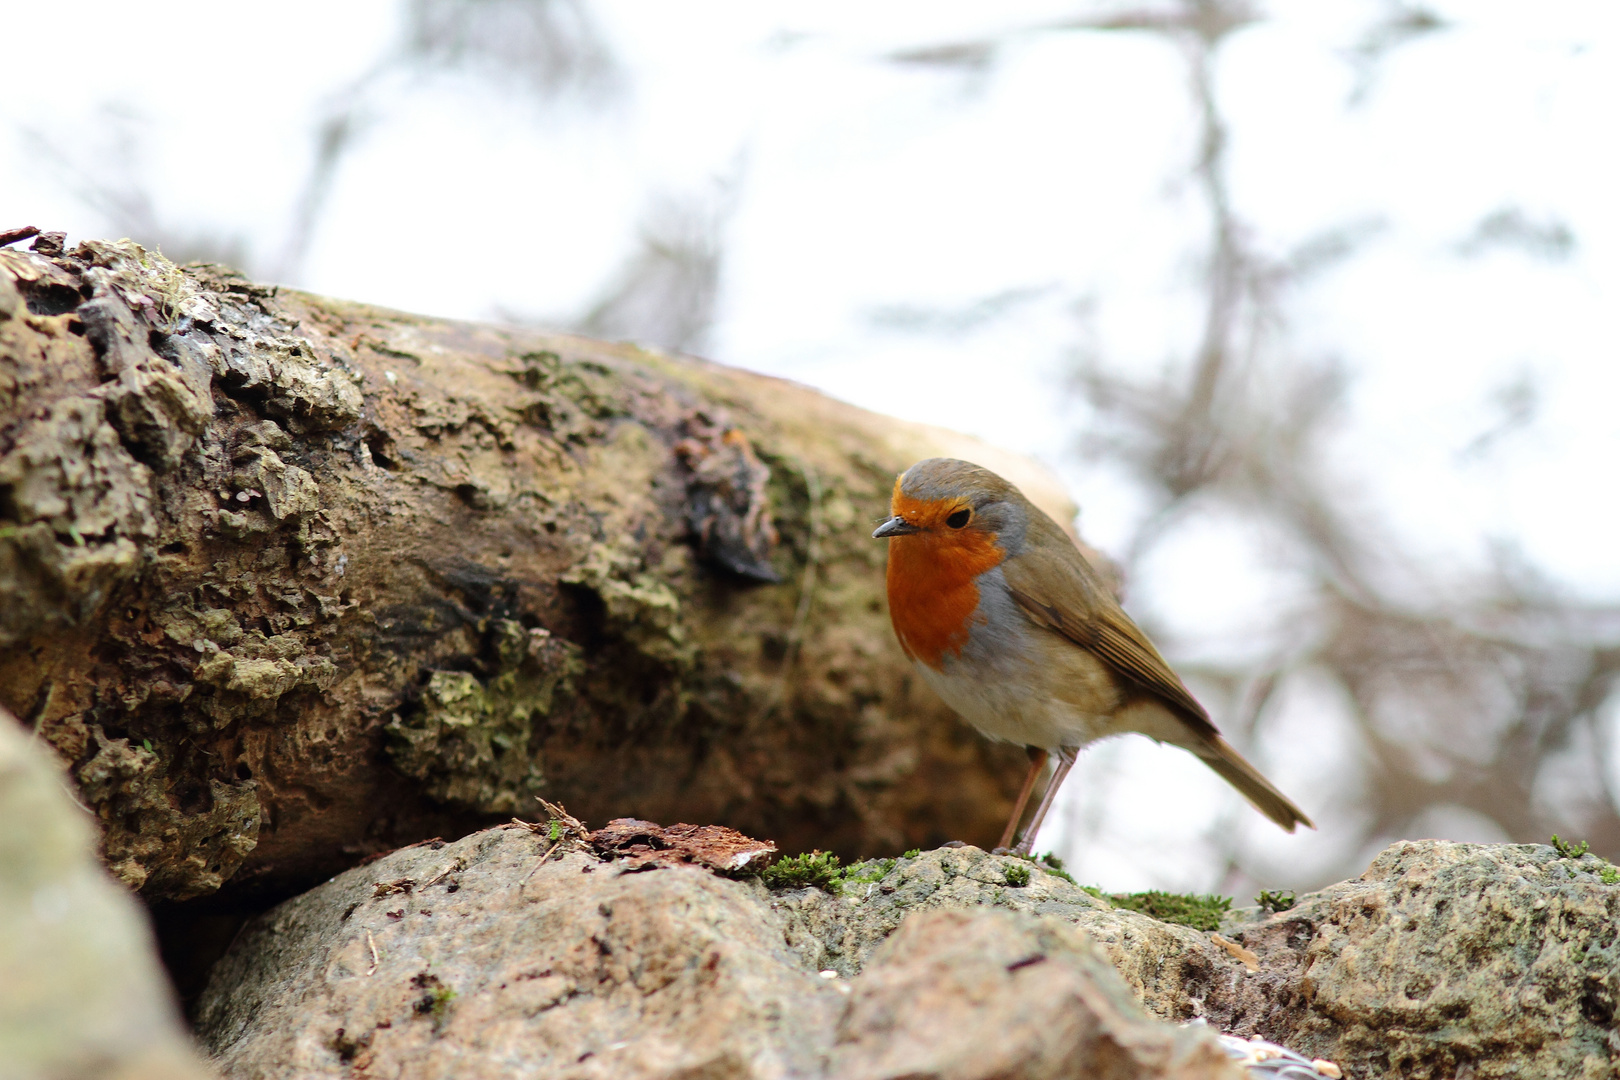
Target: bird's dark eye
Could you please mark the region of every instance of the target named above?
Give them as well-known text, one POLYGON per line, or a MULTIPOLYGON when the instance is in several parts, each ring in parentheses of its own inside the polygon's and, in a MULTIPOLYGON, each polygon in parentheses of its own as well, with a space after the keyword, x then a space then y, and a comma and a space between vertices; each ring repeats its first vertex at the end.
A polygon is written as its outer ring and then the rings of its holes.
POLYGON ((970 519, 972 513, 970 509, 965 508, 957 511, 949 515, 946 519, 946 524, 953 529, 960 529, 966 526, 970 519))

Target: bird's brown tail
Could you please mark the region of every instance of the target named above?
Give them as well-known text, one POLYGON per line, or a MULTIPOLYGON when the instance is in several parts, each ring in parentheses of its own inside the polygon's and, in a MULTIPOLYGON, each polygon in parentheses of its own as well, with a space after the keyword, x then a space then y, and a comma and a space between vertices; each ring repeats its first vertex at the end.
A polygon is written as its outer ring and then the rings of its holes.
POLYGON ((1293 802, 1284 795, 1233 747, 1217 734, 1201 743, 1194 751, 1201 760, 1235 788, 1262 813, 1289 832, 1293 832, 1298 823, 1314 829, 1315 825, 1293 802))

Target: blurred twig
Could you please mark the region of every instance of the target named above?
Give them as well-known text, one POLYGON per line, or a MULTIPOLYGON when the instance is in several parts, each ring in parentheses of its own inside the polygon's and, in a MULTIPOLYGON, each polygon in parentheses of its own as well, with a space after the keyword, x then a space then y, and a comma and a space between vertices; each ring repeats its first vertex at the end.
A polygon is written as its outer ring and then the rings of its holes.
POLYGON ((313 144, 308 172, 298 194, 274 275, 280 280, 297 281, 344 161, 359 145, 364 132, 389 113, 402 94, 402 83, 419 82, 439 74, 472 75, 504 89, 515 89, 547 107, 567 101, 595 108, 611 100, 624 84, 623 71, 583 0, 403 0, 403 33, 394 47, 375 65, 329 100, 313 128, 313 144))
MULTIPOLYGON (((1238 742, 1268 743, 1264 718, 1283 683, 1311 672, 1343 690, 1355 749, 1335 766, 1350 804, 1334 810, 1361 834, 1342 854, 1353 861, 1370 842, 1405 835, 1440 808, 1461 808, 1488 819, 1517 841, 1543 840, 1554 829, 1588 837, 1596 850, 1620 855, 1620 812, 1605 763, 1609 748, 1602 713, 1620 681, 1620 607, 1586 604, 1563 594, 1531 569, 1505 555, 1493 573, 1445 576, 1399 548, 1399 540, 1362 507, 1330 467, 1327 446, 1343 402, 1344 373, 1337 361, 1298 354, 1286 334, 1291 297, 1306 280, 1353 257, 1385 227, 1379 218, 1353 222, 1309 240, 1281 257, 1267 255, 1234 205, 1227 185, 1228 135, 1214 73, 1224 43, 1262 16, 1243 0, 1173 0, 1167 3, 1095 4, 1078 15, 970 41, 939 42, 890 55, 891 62, 989 68, 1014 37, 1069 32, 1153 34, 1182 54, 1197 134, 1187 172, 1209 222, 1201 247, 1203 317, 1198 339, 1185 358, 1154 378, 1121 372, 1094 346, 1075 366, 1075 385, 1089 410, 1083 452, 1125 472, 1150 502, 1122 558, 1127 575, 1168 537, 1213 513, 1248 521, 1273 538, 1305 583, 1303 594, 1270 616, 1269 639, 1280 644, 1259 661, 1188 667, 1201 686, 1226 698, 1221 723, 1238 742)), ((1357 78, 1352 107, 1367 93, 1379 65, 1393 50, 1447 26, 1424 7, 1384 2, 1346 57, 1357 78)), ((1534 221, 1510 206, 1485 218, 1457 251, 1464 256, 1507 244, 1552 261, 1568 256, 1576 239, 1560 220, 1534 221)), ((1503 420, 1469 451, 1482 454, 1499 435, 1534 419, 1535 385, 1523 379, 1500 394, 1503 420)), ((1231 888, 1262 873, 1227 823, 1208 832, 1231 888)), ((1349 861, 1326 870, 1331 876, 1360 869, 1349 861)), ((1106 826, 1094 817, 1075 826, 1088 831, 1106 826)))
POLYGON ((678 351, 699 352, 705 347, 716 313, 724 251, 723 234, 733 206, 734 181, 717 181, 713 189, 681 197, 661 193, 652 199, 641 220, 637 243, 589 309, 574 324, 579 331, 599 337, 633 340, 678 351))
POLYGON ((254 268, 252 254, 244 237, 175 223, 160 212, 153 195, 146 154, 149 139, 147 118, 138 111, 122 105, 106 104, 93 113, 87 131, 77 140, 54 128, 24 127, 20 134, 34 161, 54 172, 85 206, 104 218, 113 235, 130 237, 150 248, 159 249, 175 263, 198 261, 222 263, 251 273, 254 268))
MULTIPOLYGON (((1336 364, 1291 353, 1284 335, 1288 289, 1329 262, 1349 257, 1376 222, 1326 237, 1281 262, 1263 257, 1231 203, 1226 184, 1226 130, 1212 82, 1213 63, 1226 35, 1253 17, 1246 5, 1190 0, 1178 10, 1115 16, 1114 23, 1168 36, 1184 52, 1202 135, 1191 173, 1209 213, 1203 334, 1188 362, 1149 382, 1121 374, 1095 359, 1082 364, 1076 380, 1095 418, 1088 451, 1125 466, 1155 500, 1125 556, 1128 571, 1172 529, 1211 508, 1239 514, 1282 536, 1312 585, 1303 602, 1278 616, 1275 638, 1292 646, 1264 666, 1205 671, 1231 686, 1250 685, 1253 703, 1231 725, 1240 736, 1256 725, 1278 680, 1310 668, 1345 689, 1360 751, 1345 767, 1361 766, 1359 829, 1366 841, 1405 835, 1437 807, 1459 807, 1491 820, 1516 841, 1542 840, 1553 828, 1581 833, 1603 851, 1620 852, 1620 815, 1600 755, 1580 750, 1602 746, 1601 710, 1620 681, 1620 609, 1574 602, 1523 566, 1445 584, 1394 547, 1394 538, 1348 500, 1322 452, 1344 382, 1336 364), (1562 797, 1548 799, 1549 777, 1556 777, 1562 797)), ((1534 244, 1554 257, 1575 243, 1563 225, 1535 226, 1504 212, 1482 225, 1478 241, 1534 244)), ((1402 8, 1367 56, 1441 25, 1416 10, 1402 8)), ((1230 868, 1246 862, 1230 830, 1222 830, 1230 868)), ((1519 394, 1519 411, 1527 418, 1534 398, 1519 394)))

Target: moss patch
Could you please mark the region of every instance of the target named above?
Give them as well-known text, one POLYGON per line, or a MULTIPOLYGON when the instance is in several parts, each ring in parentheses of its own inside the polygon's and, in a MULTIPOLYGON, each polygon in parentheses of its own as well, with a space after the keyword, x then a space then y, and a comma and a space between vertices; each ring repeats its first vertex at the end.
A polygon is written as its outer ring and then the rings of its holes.
POLYGON ((816 887, 835 895, 841 893, 842 885, 841 859, 830 853, 817 851, 781 859, 766 868, 761 877, 768 888, 777 889, 785 888, 816 887))
POLYGON ((435 671, 430 674, 418 708, 407 717, 396 716, 387 726, 390 756, 403 773, 426 782, 428 793, 442 801, 490 813, 513 813, 532 804, 544 784, 544 773, 537 753, 536 722, 550 715, 559 692, 566 692, 581 668, 576 649, 541 629, 529 630, 508 618, 494 624, 489 647, 496 673, 483 680, 465 671, 435 671))
POLYGON ((1269 912, 1276 913, 1292 909, 1296 903, 1296 893, 1290 892, 1263 890, 1256 898, 1255 902, 1259 906, 1269 912))
POLYGON ((779 860, 764 871, 761 877, 766 886, 773 889, 816 887, 834 896, 841 895, 847 887, 874 884, 880 881, 895 869, 899 861, 892 858, 871 859, 843 868, 840 858, 830 853, 816 851, 779 860))
POLYGON ((1212 931, 1218 929, 1222 915, 1229 911, 1232 903, 1232 898, 1212 895, 1174 894, 1153 890, 1148 892, 1108 894, 1105 898, 1116 907, 1138 912, 1164 922, 1188 926, 1203 931, 1212 931))
MULTIPOLYGON (((1052 853, 1048 852, 1039 857, 1032 855, 1021 855, 1015 854, 1011 856, 1040 866, 1047 872, 1071 884, 1077 884, 1072 875, 1068 872, 1062 859, 1052 853)), ((1099 898, 1103 898, 1101 891, 1092 887, 1083 887, 1088 893, 1099 898)))
POLYGON ((1557 852, 1560 858, 1579 860, 1590 851, 1589 843, 1585 841, 1575 842, 1564 840, 1554 833, 1551 837, 1551 845, 1557 852))

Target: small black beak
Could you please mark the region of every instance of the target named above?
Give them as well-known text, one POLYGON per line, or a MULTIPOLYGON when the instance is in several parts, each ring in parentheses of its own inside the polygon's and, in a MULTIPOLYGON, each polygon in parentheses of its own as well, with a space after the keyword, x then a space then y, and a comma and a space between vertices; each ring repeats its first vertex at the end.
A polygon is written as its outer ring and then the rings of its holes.
POLYGON ((872 533, 873 539, 914 534, 924 530, 909 523, 902 517, 897 515, 885 521, 872 533))

